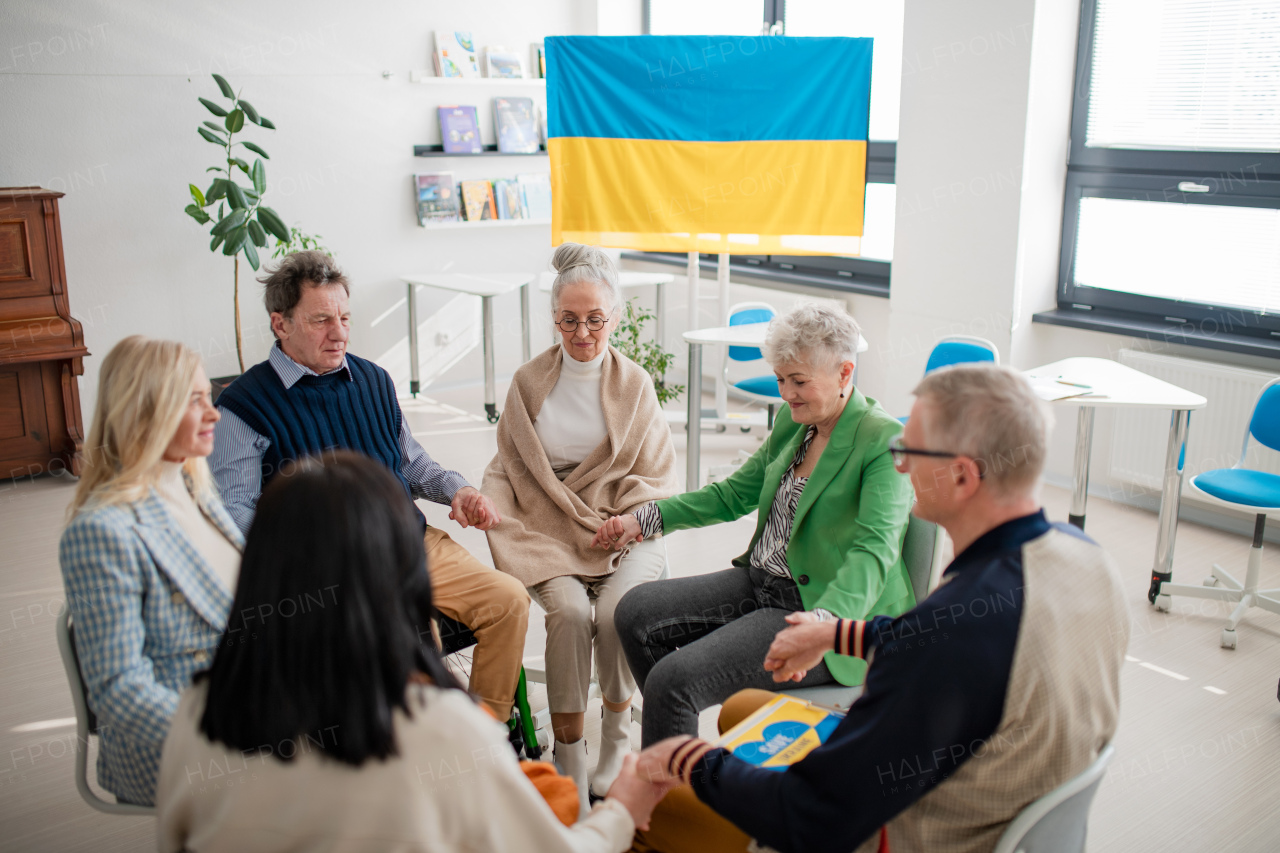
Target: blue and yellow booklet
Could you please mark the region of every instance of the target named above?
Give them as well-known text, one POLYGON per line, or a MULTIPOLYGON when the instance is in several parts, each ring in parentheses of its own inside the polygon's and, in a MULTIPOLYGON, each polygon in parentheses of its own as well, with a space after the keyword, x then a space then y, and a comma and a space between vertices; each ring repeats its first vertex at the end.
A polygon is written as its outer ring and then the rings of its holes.
POLYGON ((764 769, 783 771, 827 740, 844 716, 841 712, 785 695, 779 695, 776 699, 765 705, 721 736, 715 745, 726 749, 739 758, 764 769))

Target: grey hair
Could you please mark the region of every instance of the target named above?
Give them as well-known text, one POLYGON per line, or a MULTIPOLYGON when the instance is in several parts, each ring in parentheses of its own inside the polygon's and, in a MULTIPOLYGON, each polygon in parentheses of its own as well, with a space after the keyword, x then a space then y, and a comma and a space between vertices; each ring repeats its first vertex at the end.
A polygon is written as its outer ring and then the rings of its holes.
POLYGON ((771 366, 801 362, 813 367, 835 369, 847 361, 856 363, 856 354, 860 336, 860 327, 849 314, 815 303, 799 303, 785 314, 774 318, 769 327, 763 350, 765 358, 771 366))
POLYGON ((550 263, 557 273, 551 295, 553 312, 559 311, 561 293, 566 286, 583 282, 593 283, 604 292, 609 302, 610 313, 622 306, 622 296, 619 284, 618 271, 611 257, 599 247, 567 242, 556 248, 550 263))
POLYGON ((990 364, 960 364, 932 371, 914 389, 913 394, 927 403, 928 413, 922 424, 926 440, 932 449, 961 454, 975 459, 984 478, 996 494, 1003 497, 1020 497, 1034 492, 1046 462, 1048 434, 1053 425, 1053 415, 1022 374, 1012 368, 990 364))

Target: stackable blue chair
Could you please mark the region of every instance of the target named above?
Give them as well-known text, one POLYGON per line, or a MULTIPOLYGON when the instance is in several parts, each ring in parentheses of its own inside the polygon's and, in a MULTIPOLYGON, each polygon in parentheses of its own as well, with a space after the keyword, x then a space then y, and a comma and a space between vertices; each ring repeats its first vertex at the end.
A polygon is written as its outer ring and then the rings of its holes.
POLYGON ((1280 476, 1244 467, 1251 436, 1265 447, 1280 451, 1280 376, 1264 386, 1255 402, 1253 413, 1245 432, 1240 458, 1232 468, 1215 469, 1197 475, 1190 480, 1190 485, 1199 495, 1212 503, 1234 509, 1243 509, 1255 515, 1253 538, 1243 585, 1216 563, 1201 586, 1163 582, 1155 601, 1158 610, 1169 611, 1171 604, 1170 596, 1176 594, 1238 603, 1221 634, 1221 647, 1233 649, 1237 646, 1236 627, 1250 607, 1258 607, 1280 615, 1280 589, 1257 589, 1263 552, 1263 539, 1267 513, 1280 510, 1280 476))
MULTIPOLYGON (((924 371, 925 375, 941 368, 963 363, 990 362, 999 365, 999 354, 995 344, 983 338, 963 335, 955 335, 941 338, 931 352, 924 371)), ((908 416, 897 418, 901 423, 906 424, 908 416)))
MULTIPOLYGON (((729 346, 723 363, 722 380, 732 395, 767 406, 767 428, 771 430, 774 424, 776 408, 784 402, 778 393, 776 376, 771 373, 746 379, 733 383, 728 380, 730 361, 742 362, 763 361, 763 353, 757 347, 729 346)), ((768 322, 776 316, 776 312, 770 304, 761 302, 743 302, 730 307, 727 325, 732 326, 768 322)))

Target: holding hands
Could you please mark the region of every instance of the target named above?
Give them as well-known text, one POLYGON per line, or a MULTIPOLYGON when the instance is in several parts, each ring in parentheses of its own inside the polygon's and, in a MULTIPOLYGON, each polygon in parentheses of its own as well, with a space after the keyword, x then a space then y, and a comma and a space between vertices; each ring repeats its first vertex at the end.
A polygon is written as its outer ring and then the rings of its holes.
POLYGON ((822 622, 815 614, 805 611, 789 613, 785 618, 790 627, 779 632, 775 637, 766 655, 764 670, 771 672, 774 683, 801 681, 810 669, 820 662, 826 652, 834 649, 835 643, 836 623, 832 621, 822 622))
POLYGON ((639 524, 633 513, 609 518, 597 531, 591 543, 591 547, 607 550, 620 550, 632 541, 639 542, 644 541, 639 524))
POLYGON ((641 830, 647 830, 652 812, 658 803, 675 784, 669 784, 657 781, 648 775, 638 772, 638 763, 641 757, 633 753, 624 757, 621 772, 609 789, 606 799, 615 799, 624 805, 630 813, 637 828, 641 830))
POLYGON ((472 486, 466 486, 457 490, 452 500, 449 517, 454 520, 462 527, 474 526, 480 530, 487 531, 499 523, 501 518, 491 500, 472 486))

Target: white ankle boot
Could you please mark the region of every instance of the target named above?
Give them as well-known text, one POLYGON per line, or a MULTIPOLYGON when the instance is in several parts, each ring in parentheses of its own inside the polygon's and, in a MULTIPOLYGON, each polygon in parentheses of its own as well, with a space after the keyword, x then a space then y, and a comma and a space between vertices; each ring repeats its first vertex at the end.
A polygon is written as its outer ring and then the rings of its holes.
POLYGON ((592 792, 599 796, 604 796, 620 772, 624 757, 632 751, 631 736, 631 711, 629 707, 625 710, 620 712, 602 708, 603 716, 601 726, 601 742, 599 759, 591 784, 592 792))
POLYGON ((588 794, 587 769, 587 745, 585 736, 570 744, 566 744, 556 740, 554 746, 554 761, 560 773, 572 779, 577 786, 580 800, 580 808, 579 819, 590 810, 588 794))

